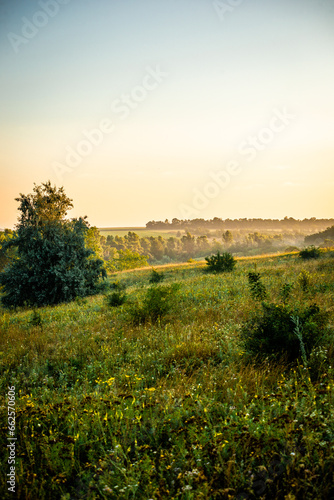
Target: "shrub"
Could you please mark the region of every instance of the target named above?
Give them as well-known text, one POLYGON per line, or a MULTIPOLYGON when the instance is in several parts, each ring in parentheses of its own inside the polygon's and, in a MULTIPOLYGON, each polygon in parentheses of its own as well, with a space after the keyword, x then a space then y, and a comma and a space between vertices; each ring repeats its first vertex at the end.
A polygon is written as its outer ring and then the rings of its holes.
POLYGON ((117 307, 125 303, 127 298, 125 293, 120 290, 117 290, 106 296, 107 304, 111 307, 117 307))
POLYGON ((266 296, 266 289, 264 285, 261 281, 260 273, 254 272, 249 272, 248 274, 248 278, 250 290, 253 297, 259 300, 264 300, 266 296))
POLYGON ((320 249, 315 247, 316 246, 311 246, 304 249, 299 252, 299 257, 300 257, 304 260, 316 259, 320 257, 320 249))
POLYGON ((152 284, 156 284, 164 280, 165 276, 164 277, 164 273, 160 273, 154 269, 152 269, 151 277, 150 278, 149 282, 152 284))
POLYGON ((35 326, 39 326, 41 327, 43 322, 42 319, 41 315, 38 311, 34 310, 32 315, 29 321, 30 325, 35 326))
POLYGON ((169 286, 153 286, 147 289, 146 294, 142 303, 143 304, 134 304, 130 310, 131 321, 135 324, 140 324, 148 321, 155 322, 159 320, 171 310, 176 303, 177 292, 179 288, 179 284, 173 284, 169 286))
POLYGON ((231 253, 227 252, 222 253, 222 254, 218 251, 216 255, 212 255, 211 257, 205 257, 208 266, 207 270, 217 272, 228 272, 233 271, 236 264, 236 260, 234 258, 231 253))
POLYGON ((262 303, 262 309, 260 313, 257 312, 242 328, 242 336, 246 350, 249 354, 261 357, 268 357, 279 358, 283 356, 290 362, 298 358, 301 353, 301 344, 300 339, 296 334, 296 317, 298 317, 298 332, 302 334, 302 340, 306 355, 310 353, 312 349, 316 346, 323 336, 327 322, 327 314, 320 311, 319 307, 314 304, 297 310, 282 304, 270 304, 262 303))

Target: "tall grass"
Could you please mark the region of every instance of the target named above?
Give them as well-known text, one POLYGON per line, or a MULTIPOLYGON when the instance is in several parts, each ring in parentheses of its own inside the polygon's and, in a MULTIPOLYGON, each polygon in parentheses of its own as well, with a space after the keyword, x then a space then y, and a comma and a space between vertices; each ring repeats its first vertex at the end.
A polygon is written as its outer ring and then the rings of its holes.
MULTIPOLYGON (((203 275, 203 265, 167 267, 164 271, 164 288, 178 283, 178 300, 157 320, 150 318, 138 326, 129 320, 131 307, 144 301, 150 286, 150 270, 118 274, 117 279, 126 286, 128 301, 120 307, 110 307, 102 295, 60 306, 12 311, 0 309, 0 385, 2 470, 0 488, 3 498, 13 498, 6 485, 7 461, 7 387, 15 385, 17 393, 17 417, 16 498, 28 500, 45 499, 192 499, 265 498, 326 499, 334 497, 334 430, 333 417, 334 361, 333 330, 329 327, 326 338, 309 354, 307 367, 299 363, 289 364, 284 359, 254 363, 244 351, 241 333, 243 326, 261 306, 248 289, 248 275, 254 268, 255 259, 240 260, 233 273, 218 275, 203 275)), ((329 314, 329 325, 333 326, 334 258, 330 252, 324 252, 318 260, 303 261, 296 255, 274 256, 256 260, 258 272, 272 302, 282 303, 282 288, 285 282, 293 284, 283 299, 297 308, 315 303, 329 314), (306 291, 298 283, 298 277, 303 270, 311 275, 306 291)))

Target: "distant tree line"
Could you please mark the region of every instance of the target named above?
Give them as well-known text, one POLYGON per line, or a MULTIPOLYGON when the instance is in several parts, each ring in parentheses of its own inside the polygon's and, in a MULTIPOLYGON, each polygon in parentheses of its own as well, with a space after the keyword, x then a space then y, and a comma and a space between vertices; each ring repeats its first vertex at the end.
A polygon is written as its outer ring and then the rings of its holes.
POLYGON ((125 255, 130 260, 131 254, 134 260, 144 257, 147 263, 182 261, 188 260, 190 258, 206 256, 213 249, 219 249, 223 246, 217 242, 213 244, 209 240, 207 236, 202 236, 196 237, 188 232, 181 237, 174 237, 164 238, 161 236, 139 237, 136 233, 129 231, 127 235, 123 236, 114 236, 110 235, 101 237, 100 241, 103 252, 103 259, 110 262, 111 268, 116 265, 116 270, 121 270, 125 255))
POLYGON ((330 225, 334 224, 334 219, 317 219, 314 217, 301 220, 290 217, 284 217, 284 219, 265 219, 257 218, 249 219, 245 218, 235 219, 222 219, 215 216, 213 219, 207 220, 200 218, 189 220, 180 220, 174 217, 171 222, 169 220, 161 221, 149 221, 146 225, 147 229, 179 230, 192 231, 216 229, 225 230, 263 230, 268 229, 275 230, 312 231, 322 230, 330 225))
MULTIPOLYGON (((151 265, 178 262, 184 262, 190 259, 202 259, 214 253, 228 251, 236 255, 248 255, 287 250, 298 250, 294 245, 298 241, 301 245, 305 235, 291 235, 288 231, 280 233, 268 230, 266 234, 258 231, 251 232, 243 231, 217 230, 207 231, 206 235, 195 235, 187 231, 179 231, 173 236, 158 236, 140 237, 137 233, 130 231, 124 236, 102 236, 98 228, 94 227, 88 227, 85 233, 85 245, 98 259, 103 259, 105 269, 110 272, 122 271, 151 265)), ((0 233, 0 272, 15 255, 15 249, 11 250, 12 254, 8 254, 8 246, 3 243, 15 237, 15 231, 8 230, 0 233)), ((319 241, 319 234, 327 235, 327 231, 310 236, 319 241)))
POLYGON ((182 235, 181 231, 177 236, 171 236, 164 238, 160 236, 141 237, 134 232, 129 231, 126 236, 100 236, 100 243, 102 252, 97 252, 106 262, 107 269, 111 271, 121 270, 151 264, 187 261, 191 258, 203 258, 218 251, 222 252, 227 249, 234 253, 246 253, 251 250, 266 252, 284 247, 283 234, 262 234, 258 232, 244 234, 227 231, 216 231, 215 237, 204 235, 196 236, 187 231, 182 235))

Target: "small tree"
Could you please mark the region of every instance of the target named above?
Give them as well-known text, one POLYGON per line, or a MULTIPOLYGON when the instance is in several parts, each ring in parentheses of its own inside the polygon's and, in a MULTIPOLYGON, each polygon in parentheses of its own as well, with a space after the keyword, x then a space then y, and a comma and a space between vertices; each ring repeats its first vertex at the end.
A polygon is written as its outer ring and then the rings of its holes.
POLYGON ((208 266, 207 270, 217 272, 228 272, 233 271, 236 264, 236 260, 234 258, 231 254, 227 252, 220 254, 219 250, 216 255, 212 255, 211 257, 205 257, 208 266))
POLYGON ((117 250, 118 259, 116 256, 112 259, 107 262, 106 266, 109 271, 113 272, 133 269, 147 266, 148 264, 147 262, 148 256, 139 254, 138 252, 134 252, 129 249, 124 250, 117 250))
POLYGON ((88 222, 83 218, 69 220, 65 219, 68 210, 73 207, 72 202, 65 194, 63 188, 57 189, 48 182, 39 186, 35 185, 33 194, 21 195, 16 200, 20 202, 19 210, 20 215, 14 238, 5 243, 7 247, 17 247, 17 257, 0 275, 0 283, 3 287, 4 295, 1 300, 5 306, 21 306, 25 304, 29 305, 38 306, 55 304, 72 300, 77 296, 85 296, 96 292, 100 275, 104 276, 103 261, 92 257, 94 251, 87 248, 85 240, 89 227, 88 222))
POLYGON ((222 235, 222 239, 227 245, 231 245, 233 241, 233 235, 230 230, 226 230, 222 235))
POLYGON ((261 301, 265 299, 266 297, 266 290, 265 286, 262 282, 260 273, 256 272, 256 269, 255 272, 249 272, 248 275, 248 280, 251 293, 254 298, 259 300, 261 301))
POLYGON ((160 273, 154 269, 152 269, 152 270, 149 282, 152 284, 155 284, 160 282, 164 280, 165 277, 163 272, 160 273))

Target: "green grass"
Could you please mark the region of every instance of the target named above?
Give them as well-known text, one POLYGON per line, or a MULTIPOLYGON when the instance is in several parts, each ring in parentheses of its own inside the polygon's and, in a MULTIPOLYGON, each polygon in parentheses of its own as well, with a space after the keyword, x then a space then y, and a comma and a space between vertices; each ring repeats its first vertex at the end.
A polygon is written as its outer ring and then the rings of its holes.
POLYGON ((334 497, 333 475, 334 471, 334 357, 333 336, 334 252, 323 252, 318 260, 303 261, 295 254, 239 259, 233 272, 220 275, 204 273, 205 263, 164 267, 163 287, 178 283, 178 301, 157 322, 134 325, 130 320, 131 307, 143 301, 150 285, 151 269, 119 273, 111 278, 125 284, 128 301, 118 307, 109 307, 103 296, 91 297, 60 306, 12 311, 0 310, 0 384, 2 472, 0 482, 1 498, 13 498, 6 485, 8 451, 7 408, 6 394, 9 386, 16 386, 16 498, 28 500, 45 499, 255 499, 328 499, 334 497), (249 292, 248 273, 254 270, 255 263, 271 302, 282 303, 282 285, 292 283, 288 302, 296 307, 314 303, 329 314, 329 329, 327 339, 308 356, 308 368, 299 363, 288 366, 284 361, 255 363, 244 351, 241 335, 242 326, 261 305, 249 292), (308 273, 306 290, 299 284, 298 277, 303 271, 308 273))

